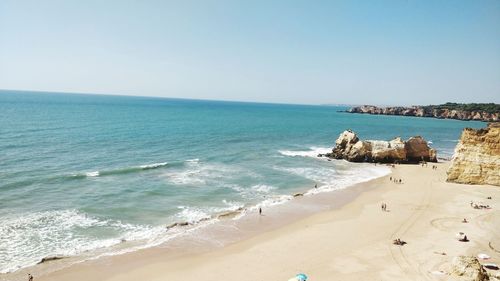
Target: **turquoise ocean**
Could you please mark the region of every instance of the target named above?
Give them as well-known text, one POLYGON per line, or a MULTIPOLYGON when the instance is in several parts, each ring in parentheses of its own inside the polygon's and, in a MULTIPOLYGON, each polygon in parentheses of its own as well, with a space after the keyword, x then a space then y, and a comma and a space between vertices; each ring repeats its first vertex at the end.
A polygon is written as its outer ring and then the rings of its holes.
POLYGON ((389 172, 388 167, 318 159, 316 155, 330 150, 339 134, 346 129, 352 129, 363 139, 390 139, 396 136, 407 137, 421 135, 431 142, 440 157, 450 157, 464 127, 483 127, 485 123, 408 117, 363 115, 342 113, 347 107, 251 103, 116 96, 0 91, 0 272, 9 272, 35 264, 47 256, 72 256, 96 252, 113 254, 114 246, 126 241, 133 241, 134 250, 164 243, 170 236, 180 234, 182 230, 166 231, 165 225, 175 222, 208 222, 212 215, 244 207, 249 210, 286 203, 294 192, 305 192, 317 183, 318 189, 312 192, 324 192, 346 188, 356 183, 382 176, 389 172))

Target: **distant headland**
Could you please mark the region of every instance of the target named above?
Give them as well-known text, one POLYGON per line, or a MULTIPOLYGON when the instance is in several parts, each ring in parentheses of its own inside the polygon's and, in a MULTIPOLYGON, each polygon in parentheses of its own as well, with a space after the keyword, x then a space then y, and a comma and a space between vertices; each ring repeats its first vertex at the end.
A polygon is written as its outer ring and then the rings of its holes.
POLYGON ((467 104, 453 103, 448 102, 440 105, 415 106, 407 107, 380 107, 369 105, 365 105, 351 108, 345 111, 351 113, 360 113, 384 115, 396 115, 405 116, 426 117, 430 117, 444 119, 454 119, 467 121, 471 120, 489 122, 496 122, 500 121, 500 104, 490 103, 471 103, 467 104))

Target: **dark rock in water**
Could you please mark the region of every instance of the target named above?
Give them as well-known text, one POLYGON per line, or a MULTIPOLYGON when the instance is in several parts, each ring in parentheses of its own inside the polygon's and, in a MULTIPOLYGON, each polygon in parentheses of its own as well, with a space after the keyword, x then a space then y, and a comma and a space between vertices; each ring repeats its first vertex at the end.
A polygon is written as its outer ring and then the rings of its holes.
POLYGON ((296 193, 292 195, 294 196, 292 197, 297 197, 304 196, 304 194, 302 193, 296 193))
POLYGON ((38 264, 44 263, 46 262, 62 259, 65 257, 55 256, 50 256, 48 257, 42 258, 40 262, 38 264))
POLYGON ((420 136, 412 137, 405 141, 398 137, 390 141, 372 140, 368 140, 364 141, 359 139, 357 135, 352 130, 347 130, 340 134, 331 153, 323 154, 327 157, 337 159, 344 159, 351 162, 368 162, 391 163, 418 163, 422 161, 429 162, 437 162, 436 151, 428 146, 428 142, 420 136))
POLYGON ((177 226, 186 226, 190 224, 189 222, 176 222, 171 224, 166 226, 167 230, 177 226))

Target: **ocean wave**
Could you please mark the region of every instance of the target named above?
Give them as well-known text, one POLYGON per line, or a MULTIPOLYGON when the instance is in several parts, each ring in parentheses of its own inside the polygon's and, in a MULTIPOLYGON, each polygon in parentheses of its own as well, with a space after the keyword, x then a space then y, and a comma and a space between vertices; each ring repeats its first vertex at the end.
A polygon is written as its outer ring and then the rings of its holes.
POLYGON ((4 273, 14 271, 20 268, 36 264, 43 258, 50 256, 73 256, 87 251, 110 247, 126 240, 146 239, 151 236, 154 229, 148 226, 130 224, 115 220, 100 219, 75 210, 57 210, 24 214, 14 217, 4 218, 0 227, 0 273, 4 273), (101 232, 112 233, 101 239, 95 239, 95 232, 101 232))
POLYGON ((274 194, 278 189, 278 187, 266 184, 257 184, 250 186, 244 186, 237 184, 222 184, 223 187, 232 189, 238 193, 240 197, 246 200, 252 201, 265 198, 269 196, 274 194))
POLYGON ((169 163, 166 162, 162 162, 160 163, 148 164, 139 166, 139 168, 143 169, 144 170, 153 169, 165 166, 169 163))
POLYGON ((181 210, 176 216, 180 221, 184 221, 190 223, 194 223, 202 220, 211 218, 211 214, 208 213, 204 211, 200 208, 183 206, 178 206, 179 210, 180 208, 181 210))
POLYGON ((272 196, 249 208, 248 209, 252 211, 262 207, 269 207, 283 204, 293 199, 293 195, 274 195, 276 196, 272 196))
POLYGON ((359 163, 353 164, 348 162, 347 166, 338 166, 338 170, 332 167, 295 167, 291 168, 279 167, 275 167, 275 169, 281 171, 293 174, 312 181, 318 187, 309 189, 305 194, 313 194, 323 192, 327 192, 346 188, 353 185, 387 175, 391 172, 390 168, 386 166, 375 166, 371 164, 359 163))
POLYGON ((241 168, 223 164, 210 163, 203 163, 196 159, 190 161, 186 161, 187 165, 182 166, 180 169, 172 169, 167 171, 162 175, 169 183, 177 185, 183 185, 196 186, 198 187, 213 184, 217 184, 221 182, 225 179, 231 178, 242 172, 241 168))
POLYGON ((269 185, 263 184, 256 184, 258 185, 254 185, 250 188, 254 191, 260 193, 269 193, 273 190, 277 189, 277 187, 269 185))
POLYGON ((85 176, 88 177, 96 177, 100 175, 100 172, 99 171, 95 171, 93 172, 89 172, 85 173, 85 176))
MULTIPOLYGON (((216 222, 222 219, 230 219, 237 220, 249 213, 257 212, 258 208, 267 208, 285 203, 293 199, 293 195, 287 194, 275 194, 277 187, 265 184, 256 184, 246 188, 235 185, 233 189, 249 196, 252 200, 260 197, 260 201, 251 205, 236 201, 222 200, 223 206, 214 207, 192 206, 178 206, 179 212, 172 217, 173 221, 172 227, 136 225, 114 220, 97 218, 75 210, 68 210, 41 212, 29 214, 8 219, 0 226, 0 272, 8 272, 38 263, 42 258, 49 256, 74 256, 84 252, 102 249, 95 254, 89 254, 85 259, 95 259, 102 256, 121 254, 162 244, 175 237, 186 234, 216 222), (140 241, 144 242, 123 248, 114 247, 125 241, 140 241), (95 233, 109 233, 104 237, 97 239, 95 233)), ((320 184, 317 188, 312 188, 303 194, 308 195, 340 189, 361 182, 382 176, 390 172, 389 168, 381 166, 375 167, 370 164, 361 164, 351 165, 340 165, 337 171, 331 167, 297 167, 293 168, 275 167, 277 169, 309 179, 320 184)))
POLYGON ((148 164, 137 166, 131 167, 121 168, 110 170, 94 171, 82 173, 79 173, 71 175, 70 178, 78 179, 88 177, 92 178, 93 177, 97 177, 113 175, 127 174, 132 173, 139 172, 147 170, 155 169, 167 166, 169 164, 166 162, 161 162, 159 163, 148 164))
POLYGON ((219 216, 228 217, 229 213, 239 214, 244 205, 239 202, 222 200, 223 206, 217 207, 207 207, 179 206, 180 212, 170 218, 175 222, 168 226, 162 225, 154 226, 125 223, 118 220, 104 219, 98 218, 76 210, 59 210, 22 214, 15 217, 5 218, 0 227, 0 273, 7 273, 38 264, 43 259, 49 257, 67 257, 80 256, 71 263, 97 259, 104 256, 118 255, 160 245, 176 237, 188 234, 219 221, 219 216))
POLYGON ((285 150, 279 150, 279 153, 285 156, 289 156, 294 157, 298 156, 303 157, 313 157, 317 158, 318 154, 323 154, 331 152, 331 148, 323 147, 310 147, 310 149, 308 150, 299 151, 285 150))

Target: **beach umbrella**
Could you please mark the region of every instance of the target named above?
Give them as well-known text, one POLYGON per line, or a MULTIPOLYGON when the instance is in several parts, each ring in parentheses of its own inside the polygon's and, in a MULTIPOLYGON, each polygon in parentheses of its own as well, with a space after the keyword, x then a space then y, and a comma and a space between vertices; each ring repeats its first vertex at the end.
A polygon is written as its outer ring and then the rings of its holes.
POLYGON ((296 275, 297 280, 302 281, 306 281, 308 278, 305 274, 301 273, 300 273, 296 275))

